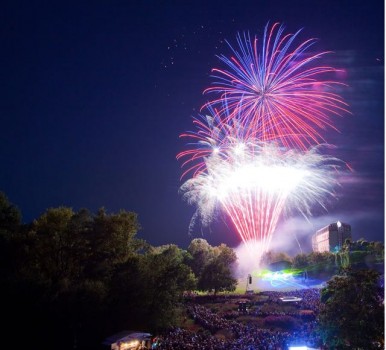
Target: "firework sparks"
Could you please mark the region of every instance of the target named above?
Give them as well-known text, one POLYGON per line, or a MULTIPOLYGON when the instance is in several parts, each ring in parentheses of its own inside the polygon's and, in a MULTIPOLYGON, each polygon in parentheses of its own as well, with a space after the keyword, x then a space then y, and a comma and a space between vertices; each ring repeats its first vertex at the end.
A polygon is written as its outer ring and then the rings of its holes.
POLYGON ((325 156, 319 152, 320 146, 307 151, 284 150, 273 144, 250 141, 228 148, 226 157, 214 153, 205 160, 206 171, 186 181, 181 188, 185 198, 192 204, 197 205, 197 212, 195 218, 199 217, 204 224, 209 224, 217 208, 223 210, 227 213, 240 237, 246 245, 251 246, 259 242, 262 248, 261 254, 268 250, 271 238, 282 212, 287 212, 296 209, 304 215, 309 217, 311 205, 318 203, 323 207, 327 198, 333 196, 337 181, 336 173, 340 163, 337 159, 325 156))
POLYGON ((215 83, 203 92, 208 93, 213 93, 220 97, 208 102, 206 106, 216 106, 220 108, 220 115, 224 112, 220 107, 226 99, 228 108, 233 111, 227 119, 239 119, 240 123, 248 125, 250 130, 262 129, 261 140, 281 142, 285 147, 296 147, 304 149, 313 144, 326 141, 318 130, 328 128, 335 129, 330 117, 347 111, 347 106, 340 96, 334 93, 333 88, 340 82, 324 79, 331 73, 337 73, 337 69, 327 66, 318 66, 314 63, 329 52, 310 54, 309 49, 316 42, 313 38, 295 46, 295 41, 301 30, 293 34, 283 35, 284 27, 276 23, 270 28, 266 25, 260 51, 258 38, 252 39, 249 33, 239 34, 237 38, 238 49, 233 48, 228 42, 234 56, 229 58, 223 54, 218 58, 225 64, 226 68, 212 70, 215 83))
MULTIPOLYGON (((193 122, 197 130, 184 133, 179 136, 182 138, 187 138, 191 140, 189 144, 189 149, 181 152, 176 156, 178 160, 184 160, 182 166, 187 168, 181 177, 182 178, 186 175, 191 172, 194 177, 206 170, 205 160, 213 154, 217 154, 221 158, 227 159, 234 150, 241 150, 243 143, 250 139, 258 140, 263 130, 257 129, 253 130, 240 123, 238 119, 229 119, 230 112, 228 110, 226 119, 222 118, 218 112, 210 106, 207 114, 194 118, 193 122)), ((224 106, 223 111, 227 110, 224 106)))

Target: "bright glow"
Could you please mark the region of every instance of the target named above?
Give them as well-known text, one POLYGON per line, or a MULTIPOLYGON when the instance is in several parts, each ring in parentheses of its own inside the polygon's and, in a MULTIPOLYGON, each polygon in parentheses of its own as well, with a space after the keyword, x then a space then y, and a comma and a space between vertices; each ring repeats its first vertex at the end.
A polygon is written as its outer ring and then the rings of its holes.
POLYGON ((236 155, 242 155, 244 153, 245 145, 242 143, 237 144, 234 148, 234 151, 236 155))
POLYGON ((139 345, 139 341, 137 340, 132 340, 134 341, 126 342, 121 343, 119 349, 122 350, 131 349, 137 347, 139 345))
POLYGON ((255 242, 249 241, 248 246, 242 242, 237 248, 233 248, 237 256, 237 265, 234 272, 237 278, 243 278, 245 275, 250 274, 256 278, 255 282, 259 279, 258 270, 257 270, 259 262, 261 258, 261 255, 263 251, 263 245, 259 242, 255 242), (253 254, 250 253, 253 252, 253 254))
POLYGON ((291 296, 286 296, 288 297, 284 297, 278 298, 284 302, 297 302, 302 300, 302 298, 291 296))
POLYGON ((268 166, 250 163, 248 164, 244 164, 230 172, 229 177, 225 178, 223 182, 219 186, 220 192, 231 191, 235 189, 242 189, 259 186, 259 187, 263 187, 268 191, 272 192, 285 191, 290 191, 295 188, 298 183, 303 179, 307 172, 302 170, 283 166, 268 166), (284 182, 283 179, 287 179, 284 182))
POLYGON ((289 346, 289 350, 306 350, 308 349, 307 346, 289 346))
POLYGON ((339 229, 342 225, 340 221, 337 222, 337 226, 339 229))
POLYGON ((233 192, 247 190, 251 188, 263 188, 268 193, 288 193, 296 187, 307 174, 307 172, 300 169, 295 169, 282 166, 263 166, 251 164, 246 164, 234 169, 228 169, 227 173, 220 179, 215 189, 213 189, 213 195, 217 195, 219 200, 223 200, 232 195, 233 192), (286 178, 286 182, 282 180, 286 178))
POLYGON ((268 251, 272 234, 283 211, 289 211, 290 207, 295 208, 305 215, 309 214, 311 204, 318 203, 323 206, 323 199, 329 194, 333 195, 332 188, 336 185, 335 174, 337 164, 334 159, 323 156, 315 149, 305 152, 286 151, 271 144, 255 144, 249 139, 248 148, 244 149, 243 157, 236 155, 231 149, 227 154, 209 156, 205 161, 206 171, 187 181, 181 186, 181 190, 188 201, 197 206, 197 212, 194 218, 200 217, 204 224, 209 223, 215 211, 219 207, 227 213, 243 242, 251 247, 250 252, 255 257, 256 255, 251 246, 260 241, 261 253, 268 251))
MULTIPOLYGON (((302 289, 305 287, 296 282, 296 281, 293 274, 295 273, 283 271, 277 271, 273 272, 269 271, 265 271, 260 274, 263 281, 269 281, 272 287, 278 288, 289 287, 295 288, 298 289, 302 289)), ((289 300, 284 300, 287 301, 289 300)))

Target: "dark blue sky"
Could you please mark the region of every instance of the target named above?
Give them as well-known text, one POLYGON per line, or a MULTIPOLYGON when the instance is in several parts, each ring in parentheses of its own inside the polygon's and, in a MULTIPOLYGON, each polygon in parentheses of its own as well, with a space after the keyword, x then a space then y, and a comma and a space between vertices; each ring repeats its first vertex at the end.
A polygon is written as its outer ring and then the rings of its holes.
MULTIPOLYGON (((302 28, 301 39, 319 38, 314 48, 318 51, 332 50, 329 63, 346 71, 341 80, 349 85, 340 92, 349 104, 352 115, 335 120, 341 134, 330 131, 326 138, 337 146, 336 155, 350 164, 355 171, 350 182, 342 185, 337 203, 326 213, 317 212, 311 223, 299 222, 292 226, 283 221, 277 237, 306 233, 307 237, 322 226, 338 220, 351 224, 354 239, 384 240, 384 2, 380 0, 370 1, 343 0, 339 1, 235 1, 143 1, 3 1, 0 10, 1 46, 0 66, 1 74, 0 115, 1 119, 0 156, 0 188, 22 212, 24 222, 28 223, 50 207, 68 206, 76 210, 87 208, 94 212, 103 205, 109 213, 123 209, 137 212, 143 228, 138 235, 154 245, 175 243, 185 248, 193 237, 188 235, 188 227, 194 208, 185 203, 178 193, 181 171, 176 155, 185 146, 178 136, 184 131, 192 129, 192 118, 207 98, 201 93, 210 83, 210 69, 221 64, 215 54, 230 54, 224 39, 233 42, 238 31, 248 31, 261 37, 266 22, 282 22, 290 33, 302 28)), ((237 235, 223 224, 219 222, 203 232, 205 238, 213 245, 223 242, 235 246, 239 241, 237 235)))

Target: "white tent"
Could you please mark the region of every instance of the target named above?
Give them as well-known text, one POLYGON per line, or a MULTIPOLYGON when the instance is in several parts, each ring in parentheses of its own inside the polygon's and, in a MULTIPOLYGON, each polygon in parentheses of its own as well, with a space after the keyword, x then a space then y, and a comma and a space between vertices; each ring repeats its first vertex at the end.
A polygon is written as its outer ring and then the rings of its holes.
POLYGON ((104 340, 103 344, 109 346, 111 350, 124 350, 139 349, 143 349, 150 348, 151 338, 151 334, 142 332, 134 331, 123 331, 109 337, 104 340))

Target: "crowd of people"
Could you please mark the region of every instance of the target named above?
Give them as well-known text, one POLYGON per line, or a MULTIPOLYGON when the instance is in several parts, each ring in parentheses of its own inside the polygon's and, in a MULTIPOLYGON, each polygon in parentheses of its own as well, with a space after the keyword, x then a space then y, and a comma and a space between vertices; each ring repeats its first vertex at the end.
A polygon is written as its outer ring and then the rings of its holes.
MULTIPOLYGON (((180 328, 175 328, 164 334, 160 337, 157 345, 157 349, 164 350, 179 349, 184 350, 257 350, 286 350, 290 344, 300 341, 303 345, 307 345, 311 347, 319 347, 321 343, 320 338, 316 329, 316 323, 315 319, 307 320, 302 320, 294 330, 283 330, 260 328, 256 322, 242 322, 235 319, 230 319, 221 314, 216 313, 198 302, 187 303, 187 311, 190 317, 197 325, 201 326, 202 330, 196 333, 180 328), (220 331, 225 331, 232 336, 227 337, 215 335, 220 331)), ((305 289, 288 292, 265 292, 264 295, 268 296, 267 303, 280 303, 280 298, 286 296, 295 296, 302 299, 298 303, 298 310, 306 309, 318 313, 320 306, 320 297, 318 289, 305 289)), ((234 299, 223 299, 222 301, 230 302, 234 302, 234 299)), ((250 316, 255 315, 251 312, 250 316)))
POLYGON ((295 290, 288 292, 271 291, 263 292, 263 294, 269 296, 268 302, 280 302, 281 298, 287 296, 291 296, 296 297, 302 299, 297 304, 303 309, 311 310, 318 313, 321 305, 320 298, 320 290, 316 288, 305 289, 295 290))

